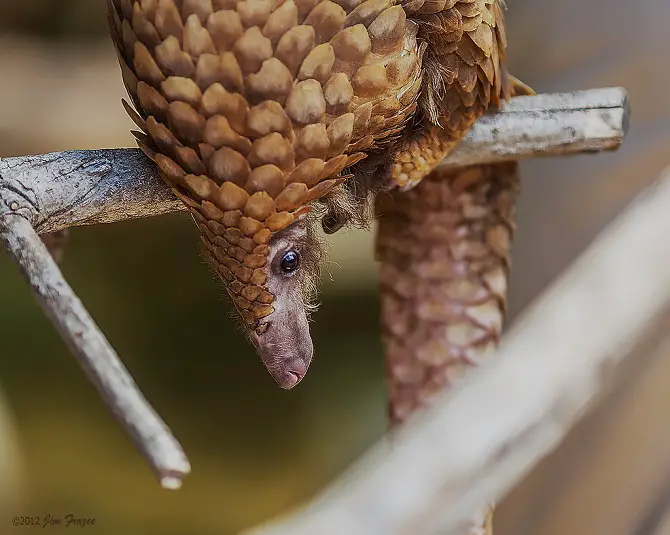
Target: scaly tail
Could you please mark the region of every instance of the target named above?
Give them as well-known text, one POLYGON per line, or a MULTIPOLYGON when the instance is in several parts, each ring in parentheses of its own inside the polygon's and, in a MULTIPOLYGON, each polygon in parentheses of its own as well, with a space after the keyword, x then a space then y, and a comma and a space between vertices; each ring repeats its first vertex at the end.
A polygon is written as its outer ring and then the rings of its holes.
MULTIPOLYGON (((506 297, 510 245, 514 232, 515 203, 519 190, 518 163, 504 163, 449 171, 437 169, 409 192, 395 192, 379 199, 377 206, 380 224, 377 239, 377 257, 381 265, 382 333, 386 348, 389 389, 389 414, 392 425, 401 424, 415 411, 429 404, 460 376, 492 354, 499 341, 506 312, 506 297)), ((491 534, 492 506, 476 522, 470 534, 491 534)))

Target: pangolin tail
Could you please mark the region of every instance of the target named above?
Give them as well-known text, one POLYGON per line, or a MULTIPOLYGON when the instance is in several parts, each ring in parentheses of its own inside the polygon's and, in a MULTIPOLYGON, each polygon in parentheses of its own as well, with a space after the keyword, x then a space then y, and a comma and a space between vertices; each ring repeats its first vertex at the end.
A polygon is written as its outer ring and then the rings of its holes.
MULTIPOLYGON (((464 168, 454 171, 437 169, 410 191, 393 193, 379 197, 377 205, 379 224, 376 252, 381 268, 382 336, 386 347, 390 421, 392 425, 401 424, 415 411, 429 404, 456 380, 492 354, 499 343, 506 312, 508 274, 510 263, 510 246, 515 229, 515 204, 519 191, 518 163, 513 162, 464 168)), ((492 507, 488 507, 472 533, 490 533, 492 507)))

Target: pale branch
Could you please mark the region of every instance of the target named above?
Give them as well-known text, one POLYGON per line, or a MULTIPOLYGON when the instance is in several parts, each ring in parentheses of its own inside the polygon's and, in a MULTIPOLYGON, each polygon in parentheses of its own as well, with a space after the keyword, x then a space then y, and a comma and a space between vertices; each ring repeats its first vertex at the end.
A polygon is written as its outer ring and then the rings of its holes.
POLYGON ((651 332, 657 347, 670 343, 665 315, 670 309, 670 248, 662 246, 670 233, 670 168, 663 178, 637 198, 521 317, 506 336, 496 358, 440 398, 436 405, 415 417, 390 440, 385 438, 338 480, 307 505, 282 521, 249 531, 246 535, 400 535, 409 533, 427 535, 455 535, 465 532, 471 515, 484 504, 501 499, 539 461, 559 444, 572 427, 611 385, 612 379, 628 366, 637 346, 645 345, 651 332))
POLYGON ((50 233, 74 226, 117 222, 132 219, 161 215, 184 210, 183 204, 172 193, 158 175, 154 165, 139 149, 103 149, 98 150, 70 151, 40 155, 0 159, 0 211, 9 209, 26 217, 40 234, 50 233))
MULTIPOLYGON (((109 223, 185 210, 183 204, 177 201, 158 175, 153 164, 137 149, 111 149, 107 150, 72 151, 42 155, 0 159, 0 199, 9 207, 12 202, 18 203, 16 210, 28 217, 40 234, 60 230, 72 226, 109 223)), ((626 131, 629 113, 626 92, 620 88, 607 88, 560 94, 547 94, 531 97, 516 97, 501 110, 481 118, 467 137, 443 163, 448 166, 461 166, 541 156, 551 156, 616 149, 621 145, 626 131)))
POLYGON ((0 240, 18 265, 42 308, 58 330, 88 376, 95 385, 106 403, 131 437, 140 451, 145 456, 165 488, 177 488, 182 484, 180 479, 190 472, 190 465, 181 447, 164 423, 148 403, 106 339, 65 280, 51 255, 27 219, 18 214, 0 212, 0 240))
MULTIPOLYGON (((42 155, 0 159, 0 237, 9 253, 19 265, 43 308, 100 391, 103 397, 149 460, 164 486, 176 487, 190 468, 181 448, 162 421, 148 404, 109 344, 64 279, 37 233, 47 234, 74 226, 108 223, 181 211, 185 209, 159 177, 153 164, 137 149, 110 149, 87 151, 72 151, 42 155)), ((626 131, 629 110, 625 91, 619 87, 570 93, 515 98, 500 111, 482 118, 467 137, 443 164, 459 166, 531 157, 616 149, 620 146, 626 131)))
POLYGON ((620 147, 627 131, 630 115, 630 109, 626 91, 622 88, 605 88, 574 92, 515 97, 500 111, 485 115, 475 125, 463 142, 446 159, 442 165, 448 167, 459 167, 475 164, 484 164, 535 157, 562 156, 571 154, 614 150, 620 147))

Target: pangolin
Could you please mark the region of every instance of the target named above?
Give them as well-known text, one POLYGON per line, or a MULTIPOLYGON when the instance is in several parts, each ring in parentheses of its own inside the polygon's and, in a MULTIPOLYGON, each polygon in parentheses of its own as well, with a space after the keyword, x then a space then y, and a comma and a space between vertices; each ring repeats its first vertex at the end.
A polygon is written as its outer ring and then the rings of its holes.
POLYGON ((350 222, 362 224, 375 215, 370 200, 391 190, 407 191, 421 182, 490 106, 495 107, 510 96, 515 82, 504 66, 506 42, 502 0, 108 0, 108 15, 123 79, 132 104, 123 104, 139 130, 133 135, 176 196, 186 205, 201 232, 201 240, 232 301, 247 334, 274 380, 282 388, 292 388, 303 378, 314 354, 307 319, 323 253, 316 224, 331 232, 350 222))

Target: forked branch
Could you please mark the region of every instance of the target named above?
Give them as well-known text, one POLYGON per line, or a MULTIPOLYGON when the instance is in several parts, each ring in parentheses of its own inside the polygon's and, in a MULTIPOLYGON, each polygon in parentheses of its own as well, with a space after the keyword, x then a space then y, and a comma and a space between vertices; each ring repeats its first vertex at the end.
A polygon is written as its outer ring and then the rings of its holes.
MULTIPOLYGON (((185 210, 182 203, 174 197, 159 177, 153 164, 137 149, 110 149, 106 150, 72 151, 25 157, 0 159, 0 203, 3 199, 2 187, 11 189, 23 197, 21 212, 27 215, 39 233, 51 232, 74 226, 115 222, 185 210)), ((515 98, 500 111, 481 118, 467 137, 443 163, 447 166, 462 166, 542 156, 554 156, 616 149, 621 146, 627 129, 629 112, 626 91, 620 88, 604 88, 571 93, 551 94, 515 98)))
MULTIPOLYGON (((39 302, 96 386, 106 402, 148 459, 164 486, 174 488, 190 469, 187 459, 171 433, 147 402, 105 338, 68 285, 38 235, 75 226, 114 222, 181 211, 183 207, 159 178, 153 164, 136 148, 88 151, 75 151, 24 157, 0 159, 0 239, 29 282, 39 302)), ((628 105, 625 91, 619 87, 571 93, 514 98, 502 111, 483 117, 443 165, 460 166, 534 157, 617 149, 623 141, 628 121, 628 105)), ((411 509, 419 503, 413 498, 405 503, 387 494, 398 485, 382 487, 390 501, 365 498, 366 488, 374 488, 382 480, 374 480, 373 487, 363 483, 355 487, 355 495, 364 497, 358 506, 350 500, 325 509, 324 519, 332 518, 354 527, 336 532, 354 535, 358 533, 390 535, 397 532, 373 523, 366 527, 354 513, 371 514, 382 510, 383 522, 398 526, 411 518, 411 509)), ((433 479, 413 481, 408 489, 422 499, 435 490, 432 486, 445 472, 436 471, 433 479)), ((330 532, 327 519, 323 529, 310 532, 325 535, 330 532)), ((424 440, 429 426, 413 440, 424 440)), ((455 422, 449 429, 459 429, 463 423, 455 422)), ((465 431, 478 429, 466 422, 465 431)), ((299 526, 295 534, 308 532, 299 526)), ((441 459, 445 450, 440 455, 424 459, 441 459)), ((435 503, 433 494, 425 503, 435 503)), ((404 475, 399 472, 380 472, 386 474, 404 475)), ((462 415, 471 415, 469 408, 462 415)))

